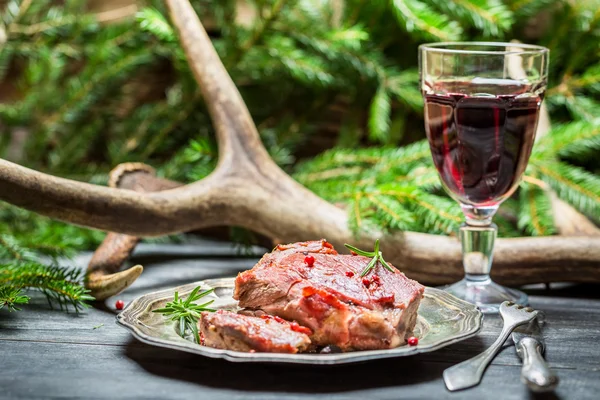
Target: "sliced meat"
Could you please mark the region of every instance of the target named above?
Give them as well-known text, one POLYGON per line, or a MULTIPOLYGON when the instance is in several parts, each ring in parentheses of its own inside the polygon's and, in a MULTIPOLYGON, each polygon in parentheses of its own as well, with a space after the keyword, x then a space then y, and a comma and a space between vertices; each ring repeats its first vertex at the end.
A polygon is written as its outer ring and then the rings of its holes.
POLYGON ((205 346, 246 352, 250 351, 280 353, 296 353, 306 350, 311 342, 306 333, 311 333, 309 329, 301 326, 294 322, 290 323, 280 318, 268 316, 256 317, 238 314, 230 311, 220 310, 214 312, 202 312, 199 326, 205 346))
POLYGON ((425 288, 417 282, 410 279, 393 267, 394 272, 386 270, 382 265, 378 265, 364 278, 359 276, 371 259, 361 256, 341 255, 325 240, 279 246, 264 256, 255 267, 237 275, 234 297, 239 301, 239 306, 256 312, 260 311, 289 320, 294 320, 312 330, 311 341, 316 345, 337 345, 345 351, 390 348, 405 344, 405 339, 411 335, 416 323, 418 307, 425 288), (307 255, 314 257, 314 265, 304 261, 307 255))

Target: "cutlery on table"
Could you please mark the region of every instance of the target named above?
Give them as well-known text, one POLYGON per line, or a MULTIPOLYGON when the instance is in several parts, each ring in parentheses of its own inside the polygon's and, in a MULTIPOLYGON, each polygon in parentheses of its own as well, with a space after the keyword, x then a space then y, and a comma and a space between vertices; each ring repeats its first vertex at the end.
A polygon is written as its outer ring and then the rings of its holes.
POLYGON ((525 307, 506 301, 500 305, 499 311, 504 323, 500 336, 497 339, 490 347, 480 354, 472 358, 445 370, 443 374, 444 381, 448 390, 452 391, 464 389, 477 385, 481 380, 485 369, 500 349, 505 341, 516 327, 531 322, 539 313, 531 307, 525 307))
POLYGON ((541 322, 539 317, 533 320, 527 325, 523 325, 515 329, 512 334, 512 338, 515 344, 516 352, 523 361, 523 365, 521 373, 521 380, 534 392, 543 392, 552 391, 557 385, 559 380, 555 373, 550 369, 543 357, 545 349, 545 342, 542 335, 540 326, 541 322))

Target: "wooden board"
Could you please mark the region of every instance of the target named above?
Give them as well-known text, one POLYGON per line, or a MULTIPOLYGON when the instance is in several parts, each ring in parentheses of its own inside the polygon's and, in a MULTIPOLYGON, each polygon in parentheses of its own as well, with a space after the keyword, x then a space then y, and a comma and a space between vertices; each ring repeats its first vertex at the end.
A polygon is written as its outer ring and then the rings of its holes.
MULTIPOLYGON (((115 324, 114 297, 80 315, 50 311, 43 297, 35 297, 32 304, 19 314, 0 311, 0 398, 34 399, 43 398, 121 398, 274 399, 388 399, 411 398, 522 399, 537 398, 596 399, 600 390, 600 294, 597 286, 566 286, 548 291, 542 288, 528 288, 533 306, 546 312, 547 358, 562 380, 556 394, 531 397, 519 380, 520 362, 510 341, 487 371, 481 386, 458 393, 447 392, 441 378, 444 369, 480 352, 493 342, 502 324, 498 317, 487 317, 480 336, 436 352, 407 358, 384 360, 357 365, 333 367, 315 367, 235 364, 149 346, 136 341, 128 332, 115 324)), ((211 277, 230 276, 253 265, 257 258, 238 258, 232 246, 199 241, 196 246, 142 245, 136 253, 136 261, 144 261, 145 270, 141 278, 119 298, 127 302, 143 293, 211 277)), ((83 266, 89 258, 88 254, 74 261, 83 266)))

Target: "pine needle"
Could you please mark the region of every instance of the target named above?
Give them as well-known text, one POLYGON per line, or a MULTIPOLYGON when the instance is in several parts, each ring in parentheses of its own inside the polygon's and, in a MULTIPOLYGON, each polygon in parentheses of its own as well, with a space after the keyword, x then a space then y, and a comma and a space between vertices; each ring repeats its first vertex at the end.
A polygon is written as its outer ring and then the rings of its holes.
POLYGON ((534 236, 545 236, 557 233, 552 212, 551 200, 545 190, 534 184, 523 182, 520 187, 519 198, 520 204, 518 218, 518 227, 521 229, 534 236))

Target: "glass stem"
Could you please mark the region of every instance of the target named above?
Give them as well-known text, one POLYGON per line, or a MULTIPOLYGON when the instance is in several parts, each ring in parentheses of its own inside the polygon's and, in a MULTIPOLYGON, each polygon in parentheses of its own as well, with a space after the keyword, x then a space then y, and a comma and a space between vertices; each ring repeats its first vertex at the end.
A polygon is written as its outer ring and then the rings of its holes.
POLYGON ((481 226, 463 223, 460 228, 459 235, 461 240, 463 261, 466 276, 466 280, 474 283, 479 282, 483 283, 490 280, 490 274, 493 257, 494 242, 497 235, 497 226, 493 223, 481 226))

